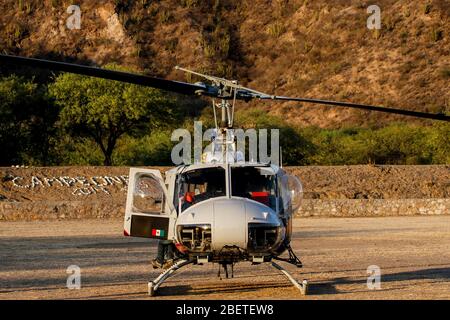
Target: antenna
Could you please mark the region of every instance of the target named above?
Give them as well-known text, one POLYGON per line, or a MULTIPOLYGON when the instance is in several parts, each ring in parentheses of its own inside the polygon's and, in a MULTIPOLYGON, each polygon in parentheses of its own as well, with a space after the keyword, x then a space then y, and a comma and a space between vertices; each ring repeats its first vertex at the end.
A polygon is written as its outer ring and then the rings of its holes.
POLYGON ((282 159, 282 148, 280 145, 280 168, 283 168, 282 159))

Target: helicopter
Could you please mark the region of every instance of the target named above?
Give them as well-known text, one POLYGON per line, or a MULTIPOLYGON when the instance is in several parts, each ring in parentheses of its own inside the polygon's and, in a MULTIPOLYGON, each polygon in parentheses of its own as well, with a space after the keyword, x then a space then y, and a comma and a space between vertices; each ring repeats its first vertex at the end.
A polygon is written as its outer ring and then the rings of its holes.
POLYGON ((300 268, 302 263, 290 245, 292 234, 292 221, 294 213, 300 208, 303 195, 302 182, 295 176, 289 175, 280 165, 268 162, 248 161, 237 149, 233 121, 236 101, 266 100, 277 101, 291 101, 367 110, 449 122, 450 116, 388 107, 326 100, 272 95, 241 86, 237 81, 206 75, 179 67, 177 69, 204 79, 209 82, 190 83, 163 79, 149 76, 69 63, 7 55, 2 54, 0 58, 0 63, 22 65, 84 75, 146 86, 186 95, 211 97, 213 101, 212 105, 215 119, 215 126, 211 147, 203 156, 200 163, 180 165, 167 171, 164 178, 158 169, 130 168, 124 219, 124 236, 158 239, 175 245, 177 258, 172 265, 148 284, 148 295, 155 296, 162 283, 180 269, 191 264, 219 263, 219 274, 222 267, 227 278, 229 265, 234 276, 234 264, 242 262, 257 264, 268 263, 285 275, 302 294, 308 294, 308 280, 298 281, 275 260, 288 263, 300 268), (219 122, 216 110, 222 114, 219 122), (281 257, 287 252, 288 258, 281 257))

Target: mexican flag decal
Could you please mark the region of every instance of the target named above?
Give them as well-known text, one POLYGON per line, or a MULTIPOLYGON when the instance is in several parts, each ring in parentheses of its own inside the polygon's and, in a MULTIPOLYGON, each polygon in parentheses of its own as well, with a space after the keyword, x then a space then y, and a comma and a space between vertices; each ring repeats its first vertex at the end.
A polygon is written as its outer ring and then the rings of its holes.
POLYGON ((165 231, 160 229, 152 229, 152 236, 160 237, 164 237, 165 233, 165 231))

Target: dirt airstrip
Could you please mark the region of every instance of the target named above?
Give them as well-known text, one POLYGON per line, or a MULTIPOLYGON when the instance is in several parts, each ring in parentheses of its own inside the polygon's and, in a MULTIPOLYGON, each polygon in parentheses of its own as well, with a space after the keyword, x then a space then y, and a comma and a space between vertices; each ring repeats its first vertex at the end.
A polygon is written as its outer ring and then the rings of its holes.
POLYGON ((304 265, 303 269, 286 266, 298 280, 308 279, 310 284, 310 294, 302 297, 279 272, 268 265, 251 266, 248 262, 236 265, 234 279, 217 279, 217 265, 190 266, 180 272, 161 287, 159 296, 153 298, 147 297, 147 282, 159 274, 150 267, 149 262, 156 250, 156 242, 152 240, 126 238, 121 235, 122 223, 121 219, 72 221, 0 222, 0 299, 450 299, 450 216, 431 217, 336 218, 295 218, 293 247, 300 256, 304 265), (81 267, 81 290, 66 289, 67 268, 70 264, 81 267), (367 286, 367 267, 375 265, 381 268, 381 290, 369 290, 367 286))

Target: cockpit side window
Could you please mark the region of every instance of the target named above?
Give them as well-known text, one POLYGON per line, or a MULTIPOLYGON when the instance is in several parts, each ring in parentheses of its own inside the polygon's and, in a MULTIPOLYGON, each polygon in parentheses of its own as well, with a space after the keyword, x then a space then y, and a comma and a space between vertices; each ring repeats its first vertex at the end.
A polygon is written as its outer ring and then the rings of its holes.
POLYGON ((216 167, 212 168, 204 168, 190 171, 183 173, 177 177, 177 195, 174 200, 175 204, 178 209, 179 213, 185 210, 194 204, 207 200, 211 198, 225 196, 226 194, 225 169, 221 167, 216 167))
POLYGON ((275 175, 271 175, 257 167, 235 167, 231 169, 232 196, 243 197, 251 199, 262 203, 276 210, 277 192, 277 181, 275 175))

